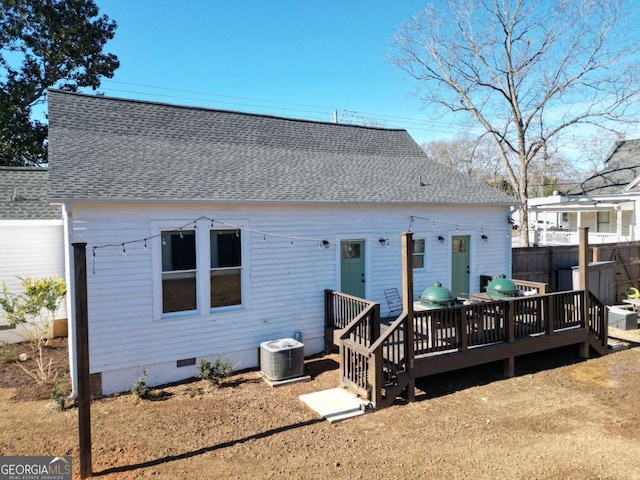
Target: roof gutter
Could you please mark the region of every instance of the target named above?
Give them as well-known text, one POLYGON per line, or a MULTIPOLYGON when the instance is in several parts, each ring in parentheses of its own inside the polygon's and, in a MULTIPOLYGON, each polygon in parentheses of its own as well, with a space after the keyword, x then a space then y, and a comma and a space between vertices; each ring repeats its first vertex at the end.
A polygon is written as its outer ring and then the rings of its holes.
POLYGON ((354 206, 415 207, 431 207, 435 206, 458 207, 469 207, 473 206, 486 207, 507 207, 518 206, 523 203, 515 199, 508 202, 445 202, 427 201, 423 202, 417 201, 402 202, 366 201, 318 201, 312 200, 308 201, 300 200, 235 200, 201 199, 178 200, 174 199, 111 199, 67 198, 51 198, 47 201, 52 204, 59 204, 116 205, 120 204, 153 205, 177 204, 182 205, 240 205, 295 206, 300 205, 335 206, 344 207, 345 205, 354 206))

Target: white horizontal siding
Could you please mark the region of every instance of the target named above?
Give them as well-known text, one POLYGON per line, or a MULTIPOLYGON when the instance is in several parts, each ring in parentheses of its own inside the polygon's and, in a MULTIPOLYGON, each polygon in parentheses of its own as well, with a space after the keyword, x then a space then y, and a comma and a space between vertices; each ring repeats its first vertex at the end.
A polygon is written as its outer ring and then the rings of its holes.
MULTIPOLYGON (((95 372, 130 371, 143 365, 168 364, 182 358, 232 355, 245 368, 257 365, 257 351, 260 341, 292 336, 295 331, 303 332, 306 345, 316 345, 315 351, 304 350, 307 355, 315 353, 322 347, 324 317, 323 290, 340 288, 340 239, 365 239, 367 298, 381 303, 383 314, 387 310, 383 290, 392 287, 401 288, 401 233, 409 229, 411 214, 457 223, 461 226, 438 223, 435 230, 430 222, 416 220, 411 227, 415 238, 427 238, 426 269, 415 271, 415 296, 435 281, 450 283, 450 236, 457 233, 472 235, 472 286, 479 286, 479 275, 508 273, 510 238, 507 234, 506 209, 454 208, 445 209, 337 207, 263 207, 226 206, 206 209, 197 206, 131 207, 75 205, 73 216, 73 229, 70 240, 87 242, 91 370, 95 372), (247 261, 243 264, 247 282, 243 308, 204 314, 185 315, 154 321, 153 304, 154 296, 152 260, 160 239, 148 240, 146 251, 142 242, 125 245, 126 255, 122 253, 121 243, 149 238, 157 232, 157 225, 183 224, 204 216, 247 227, 242 233, 247 261), (280 235, 310 238, 314 240, 293 239, 264 235, 255 231, 280 235), (322 239, 331 241, 330 249, 319 248, 322 239), (389 248, 380 245, 378 238, 389 238, 389 248), (490 238, 485 242, 480 240, 480 227, 490 238), (92 246, 116 244, 112 247, 95 249, 95 261, 92 246), (440 244, 437 235, 445 236, 448 243, 440 244), (493 234, 491 228, 504 230, 493 234)), ((200 221, 199 228, 210 228, 210 222, 200 221)))
MULTIPOLYGON (((10 292, 18 294, 25 292, 16 276, 25 278, 31 276, 35 278, 54 277, 65 278, 64 264, 64 245, 62 220, 56 221, 3 221, 0 225, 0 282, 5 281, 10 292)), ((24 341, 24 337, 15 337, 11 331, 0 331, 0 341, 24 341)), ((59 320, 68 317, 64 301, 56 315, 59 320)), ((7 325, 5 320, 0 309, 0 325, 7 325)))

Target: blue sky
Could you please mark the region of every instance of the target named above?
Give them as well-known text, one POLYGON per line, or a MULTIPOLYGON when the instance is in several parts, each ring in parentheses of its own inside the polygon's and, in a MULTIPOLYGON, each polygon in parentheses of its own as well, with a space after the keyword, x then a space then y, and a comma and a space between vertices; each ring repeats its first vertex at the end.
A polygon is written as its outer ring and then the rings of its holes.
POLYGON ((380 0, 277 0, 191 0, 183 2, 160 0, 95 0, 100 10, 118 23, 115 38, 107 44, 106 51, 116 54, 122 63, 113 78, 104 80, 100 91, 113 96, 270 114, 331 122, 334 108, 343 121, 377 120, 382 126, 406 128, 417 142, 450 137, 457 132, 458 126, 429 120, 419 100, 411 95, 417 84, 387 61, 390 40, 399 26, 425 5, 425 0, 384 1, 380 0))

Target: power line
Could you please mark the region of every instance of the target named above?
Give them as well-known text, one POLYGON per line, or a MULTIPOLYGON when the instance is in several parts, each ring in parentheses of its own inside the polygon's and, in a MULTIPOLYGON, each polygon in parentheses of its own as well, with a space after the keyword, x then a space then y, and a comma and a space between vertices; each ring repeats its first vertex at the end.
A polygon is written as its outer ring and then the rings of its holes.
MULTIPOLYGON (((188 97, 184 96, 133 90, 127 90, 101 86, 101 90, 150 96, 154 97, 210 103, 276 110, 321 115, 326 119, 331 117, 336 108, 327 106, 250 97, 230 95, 174 88, 104 79, 103 83, 132 86, 147 89, 189 94, 207 97, 215 97, 221 99, 230 99, 235 101, 216 100, 199 97, 188 97), (239 102, 235 100, 242 100, 253 103, 239 102), (288 107, 302 107, 300 108, 286 108, 288 107)), ((442 133, 455 133, 461 129, 455 124, 435 121, 430 121, 428 127, 425 121, 413 118, 395 115, 369 112, 363 112, 338 107, 337 110, 354 118, 358 117, 366 122, 379 121, 384 122, 391 121, 393 125, 405 128, 411 128, 415 130, 432 131, 438 131, 442 133)))
MULTIPOLYGON (((399 128, 443 134, 460 134, 463 128, 461 123, 451 123, 432 120, 427 121, 403 116, 370 112, 364 112, 348 109, 311 104, 207 92, 129 82, 124 82, 108 79, 102 79, 103 83, 129 86, 162 91, 189 94, 195 97, 135 90, 127 90, 102 86, 101 90, 193 102, 231 106, 272 111, 292 112, 299 115, 304 114, 308 120, 328 121, 336 111, 344 116, 359 121, 351 122, 344 120, 345 123, 365 124, 370 123, 379 123, 383 126, 391 128, 399 128)), ((572 134, 571 138, 578 141, 583 140, 592 140, 600 138, 592 135, 584 136, 572 134)), ((571 141, 563 140, 564 148, 570 148, 571 141)), ((476 132, 478 136, 485 132, 476 132)), ((606 136, 601 140, 610 140, 606 136)), ((468 133, 468 129, 463 129, 468 133)))

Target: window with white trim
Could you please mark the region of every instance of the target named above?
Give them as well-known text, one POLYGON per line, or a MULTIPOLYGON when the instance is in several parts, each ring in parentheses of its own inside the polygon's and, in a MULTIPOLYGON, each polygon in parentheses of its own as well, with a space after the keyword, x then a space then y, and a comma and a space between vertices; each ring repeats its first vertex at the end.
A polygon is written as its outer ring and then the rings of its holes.
POLYGON ((414 239, 413 243, 412 264, 414 269, 421 269, 425 268, 425 239, 414 239))
POLYGON ((196 233, 194 229, 177 232, 162 232, 162 312, 167 313, 197 310, 197 276, 196 253, 196 233))
POLYGON ((242 299, 242 265, 241 242, 241 231, 228 230, 211 230, 209 235, 210 251, 210 307, 214 308, 226 306, 241 305, 242 299))
POLYGON ((606 233, 610 233, 610 211, 597 211, 597 232, 606 233))

